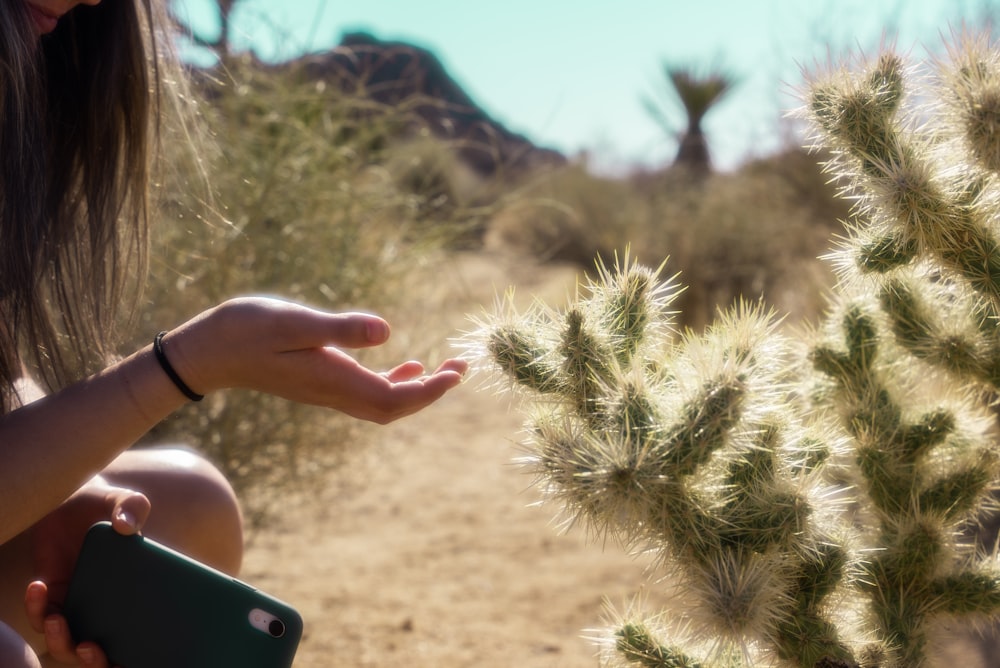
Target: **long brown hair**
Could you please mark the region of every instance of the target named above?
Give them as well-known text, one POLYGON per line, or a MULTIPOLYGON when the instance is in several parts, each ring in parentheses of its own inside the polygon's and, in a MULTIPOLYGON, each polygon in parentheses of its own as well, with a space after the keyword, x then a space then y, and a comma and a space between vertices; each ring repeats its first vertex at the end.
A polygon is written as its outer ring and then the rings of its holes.
POLYGON ((112 355, 120 315, 134 313, 146 265, 150 170, 159 114, 162 63, 156 37, 160 0, 110 0, 95 6, 78 6, 62 18, 53 33, 37 38, 24 2, 5 0, 0 3, 0 319, 0 393, 5 411, 10 406, 12 384, 26 366, 51 389, 63 384, 112 355))

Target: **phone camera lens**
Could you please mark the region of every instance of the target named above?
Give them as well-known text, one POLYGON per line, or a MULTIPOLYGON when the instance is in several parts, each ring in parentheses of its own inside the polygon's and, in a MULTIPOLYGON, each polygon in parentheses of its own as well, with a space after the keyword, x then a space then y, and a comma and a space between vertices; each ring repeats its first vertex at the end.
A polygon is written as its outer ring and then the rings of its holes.
POLYGON ((279 638, 283 636, 285 632, 285 626, 283 622, 277 619, 273 619, 268 625, 268 631, 271 636, 275 638, 279 638))

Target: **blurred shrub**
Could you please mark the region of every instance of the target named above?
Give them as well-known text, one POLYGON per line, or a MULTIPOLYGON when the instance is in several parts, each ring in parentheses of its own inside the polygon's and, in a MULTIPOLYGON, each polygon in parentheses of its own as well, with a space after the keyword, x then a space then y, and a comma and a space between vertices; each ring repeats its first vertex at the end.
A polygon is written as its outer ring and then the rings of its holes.
POLYGON ((452 142, 434 137, 426 128, 421 128, 411 136, 391 143, 384 152, 384 166, 398 191, 412 197, 415 221, 421 226, 421 234, 443 235, 442 243, 452 248, 475 248, 480 247, 488 218, 496 200, 503 195, 503 181, 498 178, 484 178, 461 158, 452 142))
MULTIPOLYGON (((155 231, 147 305, 137 345, 148 343, 156 329, 169 327, 230 297, 249 293, 277 295, 329 310, 385 310, 411 292, 406 283, 412 268, 438 252, 455 235, 442 216, 435 227, 417 224, 436 206, 421 184, 406 188, 386 165, 386 149, 411 121, 401 113, 298 79, 293 71, 267 70, 248 61, 231 62, 224 80, 203 79, 198 89, 205 136, 198 138, 198 156, 183 152, 182 137, 165 136, 165 158, 170 167, 160 188, 164 214, 155 231)), ((149 440, 191 443, 219 464, 242 494, 251 518, 267 505, 269 495, 336 465, 353 451, 348 445, 360 438, 357 424, 336 414, 247 390, 216 393, 161 424, 149 440)), ((365 361, 379 366, 380 351, 364 351, 365 361)))
POLYGON ((714 320, 718 307, 727 307, 740 297, 755 300, 763 297, 780 312, 801 319, 816 319, 825 305, 821 294, 834 282, 828 265, 818 258, 829 250, 831 235, 842 227, 840 221, 847 217, 848 206, 835 198, 835 189, 827 183, 815 156, 794 149, 747 165, 734 173, 715 173, 697 189, 667 181, 653 196, 655 214, 663 223, 660 232, 651 224, 646 240, 639 247, 671 254, 673 271, 680 270, 688 288, 677 301, 689 326, 700 327, 714 320))
POLYGON ((575 262, 592 269, 596 256, 605 258, 628 247, 641 264, 655 266, 669 255, 668 270, 681 272, 688 289, 678 301, 685 318, 682 324, 698 328, 711 322, 719 306, 725 307, 741 296, 753 300, 764 295, 778 310, 800 318, 814 318, 824 306, 817 297, 833 278, 818 256, 828 250, 830 237, 849 210, 822 173, 818 157, 797 149, 747 164, 734 173, 715 173, 697 180, 680 168, 616 179, 593 176, 580 164, 536 176, 492 219, 489 237, 492 243, 542 258, 575 262))
POLYGON ((616 241, 631 236, 632 223, 645 207, 628 183, 592 176, 583 164, 573 164, 566 167, 540 173, 529 179, 510 195, 490 222, 487 243, 530 255, 548 261, 565 261, 592 267, 595 257, 614 247, 616 241))

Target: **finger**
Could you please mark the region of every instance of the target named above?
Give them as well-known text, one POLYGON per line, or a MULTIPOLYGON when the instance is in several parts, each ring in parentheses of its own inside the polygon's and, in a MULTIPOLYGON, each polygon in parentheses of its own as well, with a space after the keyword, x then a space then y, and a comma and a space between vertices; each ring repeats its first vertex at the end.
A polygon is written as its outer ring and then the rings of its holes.
POLYGON ((41 581, 33 581, 27 586, 25 594, 25 610, 30 624, 33 630, 39 633, 44 632, 44 622, 47 615, 50 614, 47 585, 41 581))
MULTIPOLYGON (((425 370, 423 365, 417 361, 408 361, 392 369, 384 374, 386 378, 393 382, 402 382, 412 380, 421 376, 425 370)), ((435 375, 447 372, 452 372, 457 374, 461 377, 468 371, 468 363, 462 360, 450 359, 440 365, 434 372, 435 375)))
POLYGON ((52 658, 59 662, 66 663, 75 663, 78 657, 65 618, 60 615, 50 615, 44 619, 43 631, 48 651, 52 658))
POLYGON ((145 495, 136 491, 123 488, 117 488, 121 491, 115 495, 113 508, 110 516, 113 528, 122 535, 130 535, 138 533, 144 525, 151 510, 151 503, 145 495))
POLYGON ((460 359, 451 359, 447 360, 439 366, 435 373, 441 373, 450 371, 456 373, 460 376, 464 376, 468 372, 469 366, 468 362, 460 359))
POLYGON ((107 659, 103 652, 96 643, 86 642, 79 645, 76 649, 76 655, 82 665, 87 667, 96 668, 107 668, 109 664, 107 659))
POLYGON ((424 368, 423 364, 417 361, 407 361, 387 371, 384 375, 390 382, 397 383, 411 380, 418 377, 424 373, 424 368))
POLYGON ((281 324, 280 336, 281 345, 286 352, 334 345, 349 348, 360 348, 379 345, 385 342, 390 337, 390 328, 387 321, 375 315, 353 312, 335 314, 327 313, 299 306, 296 312, 290 312, 280 319, 281 324))
POLYGON ((371 409, 369 415, 361 415, 366 419, 385 424, 417 412, 438 400, 447 392, 462 382, 462 375, 452 369, 440 370, 429 376, 395 383, 387 390, 376 396, 371 396, 365 405, 371 409))
POLYGON ((463 377, 463 373, 449 366, 445 368, 440 368, 431 375, 424 378, 420 381, 424 387, 424 391, 429 395, 433 395, 435 401, 449 390, 461 384, 463 377))
POLYGON ((327 316, 327 322, 323 328, 324 339, 318 345, 334 345, 352 348, 360 348, 384 344, 390 336, 390 327, 385 320, 377 316, 361 313, 344 313, 327 316))

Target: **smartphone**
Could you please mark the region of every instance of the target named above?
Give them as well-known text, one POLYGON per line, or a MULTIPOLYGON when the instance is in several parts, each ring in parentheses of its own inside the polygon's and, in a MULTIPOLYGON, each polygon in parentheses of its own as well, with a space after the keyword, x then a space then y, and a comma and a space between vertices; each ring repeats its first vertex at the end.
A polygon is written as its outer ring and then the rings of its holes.
POLYGON ((63 611, 75 642, 94 641, 102 647, 111 664, 125 668, 225 668, 290 668, 302 634, 302 618, 291 606, 247 584, 141 535, 124 536, 115 532, 108 521, 94 525, 87 534, 71 580, 63 611))

